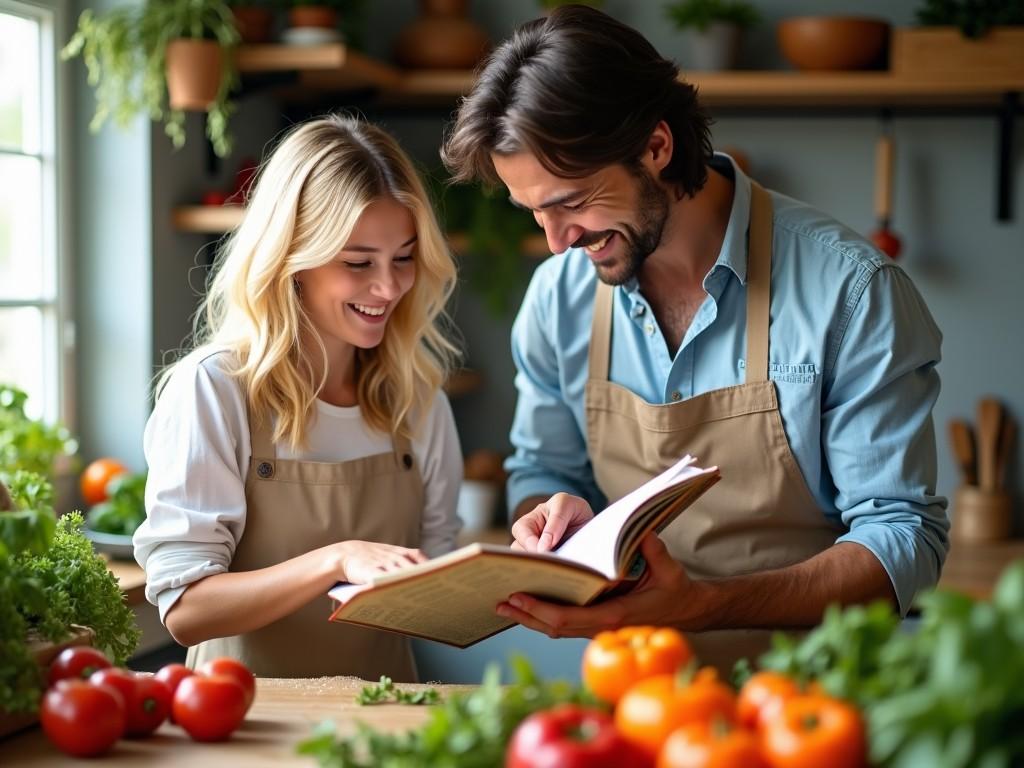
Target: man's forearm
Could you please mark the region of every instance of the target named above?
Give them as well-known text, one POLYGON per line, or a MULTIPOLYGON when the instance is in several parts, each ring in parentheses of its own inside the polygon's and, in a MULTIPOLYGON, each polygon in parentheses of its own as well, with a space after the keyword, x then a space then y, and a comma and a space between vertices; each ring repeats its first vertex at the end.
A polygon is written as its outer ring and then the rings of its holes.
POLYGON ((897 605, 896 596, 890 578, 877 558, 867 549, 856 543, 842 542, 801 563, 776 570, 693 583, 701 595, 700 599, 690 602, 693 612, 679 623, 684 627, 708 629, 809 627, 819 623, 827 606, 832 603, 844 605, 870 602, 879 599, 886 599, 897 605))

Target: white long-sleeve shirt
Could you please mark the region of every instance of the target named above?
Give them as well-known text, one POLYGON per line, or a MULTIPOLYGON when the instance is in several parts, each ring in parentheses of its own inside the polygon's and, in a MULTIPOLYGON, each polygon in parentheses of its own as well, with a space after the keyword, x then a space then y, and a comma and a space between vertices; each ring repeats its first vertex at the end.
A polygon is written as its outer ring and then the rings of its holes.
MULTIPOLYGON (((185 358, 168 381, 147 424, 144 437, 144 449, 149 471, 146 489, 147 518, 134 534, 135 558, 147 573, 146 598, 158 607, 161 621, 189 584, 210 575, 227 571, 246 522, 245 482, 252 448, 244 394, 238 381, 229 376, 224 367, 227 353, 195 353, 185 358)), ((454 548, 460 524, 455 512, 462 475, 461 448, 447 396, 439 392, 411 445, 420 469, 425 492, 420 549, 430 558, 454 548)), ((370 429, 362 419, 359 407, 338 407, 317 400, 317 416, 309 431, 307 449, 295 453, 287 445, 277 444, 277 458, 321 462, 342 462, 393 450, 391 436, 370 429)))

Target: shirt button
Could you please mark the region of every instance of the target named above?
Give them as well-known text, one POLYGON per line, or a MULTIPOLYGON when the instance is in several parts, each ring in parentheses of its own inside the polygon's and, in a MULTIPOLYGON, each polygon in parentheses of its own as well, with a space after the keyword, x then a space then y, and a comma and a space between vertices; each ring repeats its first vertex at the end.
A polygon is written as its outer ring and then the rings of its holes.
POLYGON ((644 326, 645 331, 648 335, 652 335, 654 330, 653 324, 649 323, 644 326))
POLYGON ((677 402, 681 400, 682 396, 680 392, 678 391, 673 391, 671 394, 671 400, 677 402))
POLYGON ((641 304, 635 307, 634 312, 634 316, 639 317, 644 315, 645 311, 645 306, 641 304))

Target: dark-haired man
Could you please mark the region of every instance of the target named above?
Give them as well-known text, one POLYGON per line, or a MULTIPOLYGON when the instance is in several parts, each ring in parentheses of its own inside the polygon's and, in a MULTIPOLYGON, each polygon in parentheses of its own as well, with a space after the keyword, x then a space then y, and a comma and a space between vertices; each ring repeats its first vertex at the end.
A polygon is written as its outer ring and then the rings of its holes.
POLYGON ((509 502, 518 519, 512 529, 518 547, 547 550, 593 516, 592 508, 623 495, 687 453, 722 469, 723 481, 662 533, 643 542, 648 571, 632 592, 587 608, 562 607, 517 594, 498 612, 552 636, 585 636, 622 624, 670 624, 688 630, 702 660, 724 667, 765 647, 769 628, 813 626, 827 605, 887 598, 905 612, 918 591, 935 584, 947 549, 945 500, 936 495, 936 456, 931 411, 939 390, 940 333, 906 274, 853 232, 805 204, 763 189, 711 148, 708 118, 676 69, 637 32, 593 9, 571 5, 524 26, 495 50, 460 108, 442 154, 455 179, 502 182, 514 203, 532 212, 556 255, 538 268, 512 330, 519 396, 513 428, 509 502))

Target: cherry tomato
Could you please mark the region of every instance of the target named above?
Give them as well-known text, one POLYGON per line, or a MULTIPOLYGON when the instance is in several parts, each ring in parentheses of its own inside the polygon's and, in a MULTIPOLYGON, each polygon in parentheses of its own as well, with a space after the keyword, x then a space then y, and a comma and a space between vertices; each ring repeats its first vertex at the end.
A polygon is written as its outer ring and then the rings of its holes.
POLYGON ((685 725, 671 733, 659 753, 656 768, 770 768, 761 754, 756 735, 751 732, 734 728, 721 721, 699 721, 685 725))
POLYGON ((604 712, 571 704, 564 704, 548 710, 536 712, 522 721, 513 733, 506 751, 505 768, 641 768, 647 764, 643 756, 616 731, 612 717, 604 712))
MULTIPOLYGON (((172 702, 175 693, 181 681, 187 677, 194 675, 196 673, 183 664, 173 663, 164 666, 154 674, 154 678, 164 683, 169 690, 172 702)), ((171 722, 175 722, 172 706, 168 716, 171 722)))
POLYGON ((714 668, 702 668, 689 683, 680 675, 659 675, 639 681, 623 695, 615 709, 615 721, 620 733, 643 750, 651 759, 655 758, 671 732, 691 722, 721 720, 727 723, 735 723, 736 711, 735 696, 730 688, 719 681, 714 668))
POLYGON ((684 636, 675 629, 646 626, 635 626, 612 631, 600 632, 589 642, 584 652, 582 664, 582 678, 587 687, 601 700, 614 704, 632 684, 642 679, 659 674, 672 674, 691 660, 692 652, 684 636))
POLYGON ((246 694, 246 712, 249 708, 255 696, 255 678, 251 671, 241 662, 229 657, 220 657, 205 662, 196 670, 199 674, 208 676, 223 675, 235 679, 243 688, 246 694))
POLYGON ((246 710, 244 689, 236 680, 222 675, 210 676, 193 675, 182 679, 173 697, 172 708, 175 721, 196 741, 220 741, 226 739, 243 722, 246 710))
POLYGON ((95 685, 79 679, 67 679, 59 681, 44 694, 40 708, 40 723, 49 740, 65 753, 78 757, 88 757, 105 753, 123 735, 125 726, 125 709, 123 699, 118 691, 104 685, 95 685))
POLYGON ((767 722, 762 735, 762 751, 772 768, 810 768, 820 766, 832 768, 862 768, 865 764, 867 748, 864 724, 858 711, 852 706, 840 700, 819 694, 798 696, 785 701, 778 714, 767 722))
POLYGON ((116 688, 124 698, 126 719, 125 734, 131 736, 142 736, 150 734, 160 726, 169 714, 171 702, 171 694, 166 684, 148 675, 139 675, 129 670, 118 668, 108 668, 95 672, 89 679, 89 683, 116 688))
POLYGON ((51 663, 48 675, 48 684, 52 686, 59 680, 73 678, 86 679, 97 670, 111 667, 110 662, 102 652, 95 648, 88 646, 73 646, 63 650, 51 663))
POLYGON ((798 695, 800 691, 796 682, 788 676, 774 671, 764 670, 753 674, 741 688, 738 695, 737 708, 738 721, 743 726, 750 729, 760 729, 780 710, 783 702, 798 695))
POLYGON ((90 463, 83 472, 80 478, 80 488, 83 500, 90 506, 100 503, 108 499, 107 488, 109 481, 118 475, 128 472, 128 468, 118 460, 111 458, 100 458, 90 463))

